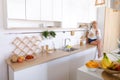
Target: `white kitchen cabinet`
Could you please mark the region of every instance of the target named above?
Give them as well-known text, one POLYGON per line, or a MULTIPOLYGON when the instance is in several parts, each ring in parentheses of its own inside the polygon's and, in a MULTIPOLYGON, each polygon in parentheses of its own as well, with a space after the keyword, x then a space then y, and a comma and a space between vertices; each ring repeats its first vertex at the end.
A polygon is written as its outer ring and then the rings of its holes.
POLYGON ((53 15, 53 1, 51 0, 41 0, 41 20, 45 20, 50 21, 54 18, 52 17, 53 15))
POLYGON ((13 71, 11 67, 9 67, 9 80, 76 80, 77 76, 77 69, 82 66, 89 60, 94 59, 96 55, 95 56, 97 49, 96 47, 92 47, 94 48, 90 48, 86 50, 76 53, 72 54, 68 56, 63 57, 53 60, 46 62, 42 64, 37 65, 32 67, 17 71, 13 71))
POLYGON ((98 57, 98 53, 97 46, 96 48, 92 48, 88 50, 84 51, 86 53, 85 58, 85 62, 88 62, 90 60, 97 59, 98 57))
POLYGON ((74 27, 75 28, 77 23, 76 22, 76 13, 75 10, 77 9, 73 7, 76 5, 74 5, 76 1, 74 0, 63 0, 63 11, 62 9, 63 12, 62 17, 63 15, 62 22, 62 27, 65 28, 73 28, 74 27))
POLYGON ((26 18, 29 20, 45 20, 50 21, 48 20, 57 21, 61 21, 62 17, 62 0, 26 0, 26 18))
POLYGON ((77 69, 82 66, 89 60, 91 60, 95 58, 96 54, 96 49, 97 51, 96 47, 92 48, 91 48, 87 50, 74 54, 70 56, 70 80, 76 80, 77 76, 77 69))
POLYGON ((41 8, 40 6, 41 4, 41 0, 26 0, 26 19, 31 20, 40 20, 41 9, 40 11, 41 8))
POLYGON ((69 56, 67 57, 65 57, 58 59, 48 62, 48 80, 69 80, 69 56))
POLYGON ((11 68, 10 66, 9 68, 9 80, 47 80, 47 65, 45 62, 44 64, 36 65, 36 66, 25 69, 19 71, 15 71, 15 73, 11 68))
POLYGON ((62 7, 63 2, 62 4, 63 0, 53 0, 53 21, 62 21, 62 9, 63 5, 62 7))
POLYGON ((8 18, 13 19, 25 19, 25 0, 7 0, 7 8, 8 18))
MULTIPOLYGON (((75 10, 76 14, 77 22, 84 22, 82 23, 87 22, 89 22, 89 14, 88 16, 89 12, 89 6, 90 8, 88 0, 81 0, 83 1, 79 0, 76 0, 75 10)), ((92 0, 90 0, 90 1, 91 1, 92 0)))
POLYGON ((84 65, 85 61, 85 56, 84 54, 83 56, 84 52, 81 52, 70 56, 70 80, 76 80, 77 70, 77 69, 83 65, 84 65))
POLYGON ((63 23, 62 21, 62 27, 66 28, 70 27, 75 28, 76 27, 77 28, 78 27, 78 23, 88 23, 94 20, 96 20, 96 11, 95 0, 63 0, 63 21, 62 19, 63 23))
POLYGON ((90 21, 89 20, 89 14, 88 16, 89 12, 88 14, 89 10, 89 5, 87 4, 89 4, 88 0, 63 0, 63 20, 62 25, 63 27, 67 26, 65 27, 70 27, 75 28, 76 27, 77 28, 78 27, 78 23, 84 22, 83 23, 90 21))

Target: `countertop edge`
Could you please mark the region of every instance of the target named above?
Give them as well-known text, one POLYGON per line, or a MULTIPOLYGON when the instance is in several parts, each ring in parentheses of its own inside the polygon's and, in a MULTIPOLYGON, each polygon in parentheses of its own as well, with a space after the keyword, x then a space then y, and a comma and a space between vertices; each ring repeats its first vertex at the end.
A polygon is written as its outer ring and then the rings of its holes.
POLYGON ((72 47, 78 47, 78 46, 81 48, 75 51, 70 52, 66 52, 61 50, 57 50, 59 51, 54 54, 55 53, 53 53, 49 55, 45 56, 41 56, 38 58, 42 58, 40 59, 29 62, 28 60, 28 62, 26 61, 22 63, 11 63, 10 59, 8 58, 6 61, 7 64, 9 64, 7 65, 11 67, 14 72, 22 70, 28 68, 38 65, 52 61, 60 58, 69 56, 73 54, 74 54, 87 50, 91 48, 95 48, 97 46, 93 45, 85 44, 87 45, 82 46, 76 45, 72 47), (61 52, 62 52, 62 54, 58 53, 61 52), (23 67, 20 67, 21 66, 23 67))

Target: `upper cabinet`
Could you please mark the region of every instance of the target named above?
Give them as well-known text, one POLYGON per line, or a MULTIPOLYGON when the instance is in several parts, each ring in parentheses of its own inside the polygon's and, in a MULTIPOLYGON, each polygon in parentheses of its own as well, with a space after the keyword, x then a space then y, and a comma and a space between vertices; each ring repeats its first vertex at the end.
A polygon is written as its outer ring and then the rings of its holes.
POLYGON ((63 0, 53 0, 53 21, 62 21, 62 6, 63 8, 62 4, 63 0))
POLYGON ((31 27, 35 26, 39 27, 40 26, 38 25, 42 23, 35 23, 31 24, 32 23, 28 21, 30 20, 36 20, 40 22, 44 21, 49 22, 49 21, 52 22, 57 21, 62 22, 62 27, 65 28, 77 28, 79 23, 88 23, 94 20, 96 20, 96 13, 95 0, 7 0, 7 5, 8 17, 9 21, 8 22, 8 26, 16 26, 16 24, 21 24, 21 21, 27 21, 29 22, 23 24, 19 26, 21 26, 25 24, 25 27, 27 23, 28 28, 29 27, 29 23, 31 27), (19 20, 21 20, 17 23, 16 22, 15 20, 13 22, 13 19, 19 20), (12 23, 11 23, 10 19, 11 20, 12 19, 12 23), (24 19, 26 20, 23 20, 24 19), (34 24, 36 25, 33 25, 34 24))
POLYGON ((87 2, 92 0, 84 0, 80 1, 82 0, 77 0, 76 4, 75 8, 76 7, 75 13, 76 11, 76 17, 78 22, 89 22, 89 18, 88 20, 89 16, 89 14, 88 16, 89 12, 89 6, 90 8, 89 4, 91 3, 87 2))
POLYGON ((88 23, 94 20, 96 20, 96 13, 95 0, 63 0, 63 18, 62 22, 63 20, 62 25, 63 27, 68 26, 66 27, 73 28, 78 27, 78 23, 88 23))
POLYGON ((53 4, 52 0, 41 0, 41 20, 45 20, 50 21, 52 20, 53 12, 53 4))
POLYGON ((9 18, 12 19, 10 18, 15 19, 25 19, 25 0, 7 0, 7 9, 8 13, 6 14, 8 14, 8 18, 9 18))
POLYGON ((54 21, 61 21, 62 19, 62 0, 41 0, 41 20, 54 21))
POLYGON ((67 26, 71 28, 74 28, 78 26, 77 23, 82 22, 88 22, 88 18, 89 20, 88 15, 89 8, 88 4, 89 4, 88 0, 63 0, 63 22, 62 26, 65 26, 63 27, 67 26))
POLYGON ((13 19, 22 19, 33 20, 37 20, 52 21, 61 21, 62 19, 62 0, 7 0, 7 4, 8 18, 13 19))
POLYGON ((41 1, 39 0, 26 0, 26 19, 31 20, 40 20, 41 11, 41 7, 40 4, 41 6, 41 1))

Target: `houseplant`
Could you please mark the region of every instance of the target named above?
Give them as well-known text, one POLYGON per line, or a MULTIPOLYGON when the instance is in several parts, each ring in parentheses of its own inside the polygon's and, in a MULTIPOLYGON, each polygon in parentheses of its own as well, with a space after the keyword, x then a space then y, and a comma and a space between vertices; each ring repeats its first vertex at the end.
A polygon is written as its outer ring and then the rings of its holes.
POLYGON ((57 34, 53 31, 50 31, 49 33, 51 37, 55 37, 56 35, 57 34))
POLYGON ((46 38, 54 38, 56 35, 57 34, 53 31, 43 31, 42 34, 43 37, 46 38))
POLYGON ((49 36, 49 32, 48 31, 44 31, 43 30, 42 35, 44 38, 48 38, 49 36))

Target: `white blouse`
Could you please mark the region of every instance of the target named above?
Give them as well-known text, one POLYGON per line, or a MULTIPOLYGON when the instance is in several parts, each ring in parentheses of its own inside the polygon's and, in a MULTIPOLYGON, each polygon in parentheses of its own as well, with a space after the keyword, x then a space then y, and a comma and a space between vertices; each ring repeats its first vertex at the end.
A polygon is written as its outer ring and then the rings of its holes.
POLYGON ((101 33, 99 28, 98 30, 98 34, 96 34, 96 30, 93 28, 92 27, 89 31, 88 36, 89 39, 101 39, 101 33))

